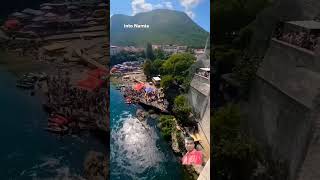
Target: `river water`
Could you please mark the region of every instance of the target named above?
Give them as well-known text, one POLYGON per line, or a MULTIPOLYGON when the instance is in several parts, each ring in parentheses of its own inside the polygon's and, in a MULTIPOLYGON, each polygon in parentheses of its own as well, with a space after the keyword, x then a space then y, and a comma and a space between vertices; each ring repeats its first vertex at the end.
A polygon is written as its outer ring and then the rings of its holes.
MULTIPOLYGON (((72 176, 81 176, 83 171, 83 162, 86 154, 91 150, 100 152, 104 152, 106 148, 103 144, 94 137, 89 134, 84 134, 77 136, 66 136, 60 137, 43 130, 47 124, 47 114, 43 111, 40 101, 37 97, 31 97, 28 92, 16 88, 15 85, 16 78, 4 69, 0 67, 0 121, 1 125, 0 136, 0 140, 2 144, 0 150, 0 179, 10 179, 21 180, 37 178, 41 179, 52 178, 66 178, 72 176)), ((110 171, 112 180, 123 180, 140 179, 150 180, 155 179, 159 180, 182 179, 182 170, 179 161, 175 156, 167 142, 162 139, 156 126, 156 120, 152 119, 148 119, 146 129, 135 116, 136 106, 125 104, 121 94, 112 85, 110 91, 111 131, 111 156, 110 171)))
POLYGON ((0 153, 0 179, 9 179, 22 180, 36 178, 43 179, 55 177, 56 180, 58 177, 81 176, 83 169, 83 164, 85 156, 90 150, 104 152, 106 147, 94 137, 86 133, 79 136, 72 136, 70 135, 62 137, 43 131, 47 124, 47 115, 43 110, 40 101, 37 97, 31 97, 28 92, 16 88, 15 85, 16 78, 4 69, 0 67, 0 121, 1 125, 0 134, 0 140, 1 144, 0 153))
POLYGON ((111 180, 150 180, 154 179, 161 180, 177 180, 182 179, 182 170, 178 159, 176 158, 167 142, 161 137, 157 128, 156 127, 156 119, 148 119, 146 127, 142 125, 140 121, 134 116, 138 106, 125 104, 124 100, 120 92, 113 86, 110 87, 110 108, 111 142, 110 146, 111 150, 111 180))

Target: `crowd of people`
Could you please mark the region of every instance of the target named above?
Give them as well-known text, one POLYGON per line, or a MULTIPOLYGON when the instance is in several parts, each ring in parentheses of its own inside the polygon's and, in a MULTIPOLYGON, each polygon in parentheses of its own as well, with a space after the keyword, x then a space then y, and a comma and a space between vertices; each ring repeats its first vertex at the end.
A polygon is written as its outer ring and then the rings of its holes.
POLYGON ((136 98, 143 98, 143 93, 140 92, 135 90, 131 87, 125 87, 121 88, 121 89, 125 97, 129 97, 133 99, 136 98))
POLYGON ((204 71, 200 71, 195 74, 197 74, 204 77, 209 78, 210 74, 210 72, 204 71))
POLYGON ((85 115, 89 119, 96 119, 97 117, 106 116, 107 111, 106 100, 106 92, 101 90, 97 89, 91 92, 77 87, 72 87, 70 82, 70 78, 66 75, 67 76, 56 76, 48 77, 47 84, 48 90, 46 94, 47 102, 51 107, 53 109, 59 113, 64 115, 67 117, 72 118, 77 117, 79 112, 82 112, 81 116, 85 115))
POLYGON ((159 92, 158 90, 153 90, 149 92, 146 92, 145 88, 140 89, 142 90, 137 90, 131 87, 125 87, 123 90, 123 92, 124 96, 132 99, 137 101, 139 99, 144 100, 148 103, 153 103, 153 102, 157 103, 157 104, 165 107, 168 105, 164 99, 164 95, 163 92, 159 92))
POLYGON ((147 102, 155 102, 153 101, 157 102, 162 103, 164 102, 163 96, 159 95, 161 94, 155 91, 153 91, 148 93, 146 92, 142 92, 144 93, 144 97, 147 102))
POLYGON ((280 27, 278 27, 275 32, 274 36, 278 39, 285 42, 301 47, 309 50, 314 51, 316 48, 318 42, 317 38, 319 38, 314 34, 313 34, 301 31, 302 32, 284 32, 282 28, 280 27))

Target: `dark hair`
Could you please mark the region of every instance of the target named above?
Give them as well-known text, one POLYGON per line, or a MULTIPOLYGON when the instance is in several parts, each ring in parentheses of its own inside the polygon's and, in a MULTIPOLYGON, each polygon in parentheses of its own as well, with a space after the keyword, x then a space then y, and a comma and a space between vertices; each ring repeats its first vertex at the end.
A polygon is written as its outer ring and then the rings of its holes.
POLYGON ((193 141, 194 143, 194 139, 191 137, 187 137, 186 136, 185 141, 193 141))

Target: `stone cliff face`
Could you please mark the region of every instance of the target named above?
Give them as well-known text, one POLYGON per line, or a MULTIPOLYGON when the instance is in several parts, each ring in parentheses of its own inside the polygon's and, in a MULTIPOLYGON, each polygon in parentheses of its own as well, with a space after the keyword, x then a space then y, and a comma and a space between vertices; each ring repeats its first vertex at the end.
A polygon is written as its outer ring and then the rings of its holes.
POLYGON ((251 88, 249 101, 246 107, 249 117, 249 127, 251 133, 264 145, 270 147, 274 159, 282 159, 288 162, 289 180, 297 179, 302 170, 306 171, 303 165, 310 147, 309 143, 312 139, 313 135, 314 119, 310 117, 313 111, 313 102, 315 98, 319 93, 320 83, 320 69, 319 56, 313 53, 307 52, 300 48, 294 47, 270 38, 278 21, 308 20, 315 19, 320 13, 320 1, 316 0, 277 0, 273 5, 262 12, 251 25, 255 28, 251 46, 251 54, 256 57, 261 57, 261 61, 256 80, 251 88))

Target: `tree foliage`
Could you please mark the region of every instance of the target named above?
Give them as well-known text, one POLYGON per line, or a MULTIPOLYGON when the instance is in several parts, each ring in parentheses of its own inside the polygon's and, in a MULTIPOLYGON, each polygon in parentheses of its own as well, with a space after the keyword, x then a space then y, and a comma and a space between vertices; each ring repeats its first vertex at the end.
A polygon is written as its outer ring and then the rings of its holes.
POLYGON ((164 62, 164 60, 158 59, 157 59, 153 61, 151 65, 151 75, 153 76, 157 76, 161 74, 162 74, 162 65, 164 62))
POLYGON ((177 53, 179 54, 174 54, 170 56, 167 60, 160 59, 156 59, 153 61, 147 60, 144 65, 144 69, 145 75, 149 76, 148 77, 161 75, 161 84, 160 82, 161 87, 165 88, 165 89, 169 88, 171 84, 175 82, 182 86, 187 88, 190 84, 191 78, 189 73, 189 69, 191 66, 195 61, 195 57, 192 55, 188 53, 177 53))
POLYGON ((243 122, 243 117, 240 112, 239 108, 235 105, 230 104, 216 111, 211 119, 211 123, 213 142, 213 159, 215 164, 214 169, 214 179, 221 180, 246 180, 251 177, 253 173, 257 166, 257 162, 259 158, 259 153, 257 144, 250 138, 240 131, 240 125, 242 120, 243 122))
POLYGON ((256 142, 256 141, 243 132, 241 127, 245 121, 244 117, 241 113, 238 106, 233 104, 228 104, 212 114, 211 119, 211 124, 212 149, 213 154, 212 158, 215 165, 213 171, 213 178, 219 180, 253 180, 257 179, 262 180, 282 180, 287 178, 288 172, 288 162, 281 159, 274 160, 271 154, 272 151, 262 150, 256 142))
MULTIPOLYGON (((212 140, 211 148, 213 164, 213 179, 218 180, 251 180, 255 179, 264 180, 278 180, 287 179, 286 172, 287 167, 286 163, 272 160, 272 156, 268 157, 265 152, 261 150, 257 143, 243 131, 243 126, 246 119, 241 113, 239 107, 233 104, 227 104, 213 113, 211 117, 211 134, 212 140), (257 174, 258 165, 265 171, 257 174)), ((218 88, 221 76, 226 73, 232 73, 234 79, 241 83, 241 91, 248 92, 251 83, 255 76, 260 60, 252 56, 249 48, 252 40, 253 33, 256 29, 252 23, 255 19, 257 14, 271 3, 269 0, 216 0, 212 7, 214 15, 213 20, 218 28, 213 29, 212 32, 214 39, 215 45, 212 51, 216 73, 214 77, 214 87, 218 88)), ((215 95, 215 99, 220 96, 215 95)))
POLYGON ((151 60, 146 60, 146 61, 143 66, 143 70, 145 75, 148 77, 152 76, 151 75, 152 68, 152 64, 151 60))
POLYGON ((256 73, 259 65, 260 59, 258 58, 242 58, 239 62, 233 69, 233 78, 237 80, 240 84, 241 95, 246 98, 248 94, 250 89, 251 84, 255 78, 256 77, 256 73))
POLYGON ((164 74, 170 74, 174 76, 179 75, 186 75, 186 73, 188 69, 195 61, 195 57, 192 55, 188 53, 177 53, 179 54, 174 54, 170 56, 170 58, 165 61, 162 66, 164 74))
MULTIPOLYGON (((248 50, 250 50, 253 34, 256 28, 252 23, 258 13, 270 4, 269 0, 217 0, 214 6, 212 6, 215 16, 213 16, 215 24, 220 27, 213 30, 213 35, 215 44, 213 52, 213 65, 216 69, 213 84, 214 87, 220 87, 220 83, 222 82, 222 75, 228 73, 234 73, 234 80, 239 81, 240 86, 236 91, 240 93, 240 99, 247 97, 245 96, 249 91, 249 87, 255 75, 257 69, 257 65, 246 60, 253 57, 247 56, 253 53, 248 50)), ((216 104, 223 104, 221 97, 222 97, 222 92, 218 90, 213 93, 213 97, 220 100, 216 104)))
POLYGON ((219 47, 217 47, 215 52, 214 55, 214 62, 217 68, 217 72, 218 76, 220 74, 231 73, 233 68, 235 65, 238 59, 240 59, 242 52, 239 50, 233 48, 221 46, 219 47))
POLYGON ((189 122, 189 116, 191 112, 191 106, 190 106, 188 101, 185 95, 180 95, 176 97, 174 101, 173 111, 175 115, 177 118, 178 122, 183 123, 181 124, 187 125, 189 122))
POLYGON ((170 55, 161 49, 155 49, 154 52, 155 59, 158 59, 163 60, 168 59, 170 55))
POLYGON ((214 11, 213 22, 215 22, 215 26, 220 28, 214 28, 212 32, 214 36, 215 42, 220 41, 225 41, 232 40, 234 36, 238 35, 239 31, 250 23, 255 19, 257 13, 263 9, 270 4, 269 0, 217 0, 212 7, 213 8, 212 13, 214 11))
POLYGON ((238 131, 240 126, 240 121, 241 123, 242 117, 239 109, 236 105, 232 104, 229 104, 224 107, 220 108, 217 112, 214 113, 213 120, 211 124, 213 129, 217 129, 222 131, 223 132, 228 132, 238 131))
POLYGON ((171 135, 173 130, 174 130, 175 126, 175 120, 174 116, 168 115, 161 115, 159 119, 159 125, 161 133, 165 140, 166 139, 168 141, 172 140, 171 139, 171 135))
POLYGON ((161 87, 165 89, 168 89, 170 86, 171 85, 174 83, 174 79, 172 75, 166 75, 162 77, 160 84, 161 87))
POLYGON ((155 58, 152 47, 153 46, 149 43, 147 43, 146 52, 146 58, 152 60, 156 59, 155 58))

